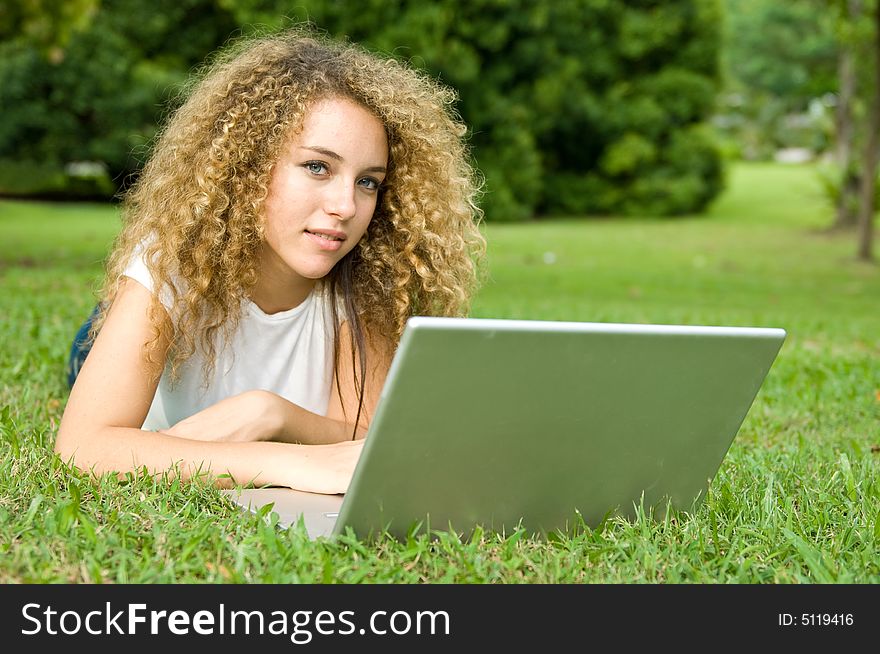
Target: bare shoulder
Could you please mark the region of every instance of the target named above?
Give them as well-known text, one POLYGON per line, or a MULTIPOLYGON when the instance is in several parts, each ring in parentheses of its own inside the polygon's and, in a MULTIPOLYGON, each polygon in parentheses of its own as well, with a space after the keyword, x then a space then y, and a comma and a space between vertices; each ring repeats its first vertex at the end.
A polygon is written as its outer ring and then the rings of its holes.
MULTIPOLYGON (((97 337, 89 357, 94 353, 98 354, 97 359, 102 359, 104 355, 111 354, 129 359, 142 359, 144 346, 154 338, 154 328, 150 312, 153 300, 151 292, 140 283, 130 278, 125 277, 110 307, 105 320, 97 337)), ((164 310, 160 310, 162 320, 169 320, 164 310)), ((167 330, 162 329, 160 333, 165 334, 167 330)))
MULTIPOLYGON (((158 378, 144 356, 145 345, 155 337, 149 313, 152 299, 151 292, 133 279, 126 279, 120 287, 72 389, 59 430, 56 449, 62 450, 68 439, 105 426, 128 427, 141 427, 158 384, 158 378)), ((163 361, 168 349, 168 342, 161 336, 156 353, 163 361)))

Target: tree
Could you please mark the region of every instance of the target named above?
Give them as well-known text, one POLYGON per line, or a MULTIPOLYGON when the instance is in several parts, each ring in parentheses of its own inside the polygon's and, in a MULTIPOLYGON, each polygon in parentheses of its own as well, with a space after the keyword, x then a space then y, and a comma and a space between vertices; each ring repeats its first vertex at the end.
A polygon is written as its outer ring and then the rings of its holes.
POLYGON ((833 139, 837 170, 827 186, 836 208, 832 229, 859 229, 859 258, 870 258, 871 237, 877 194, 877 151, 880 146, 880 99, 877 95, 880 78, 875 65, 880 31, 875 14, 880 0, 726 0, 729 26, 725 49, 726 90, 742 95, 745 111, 759 126, 760 142, 768 144, 768 153, 782 145, 792 144, 780 142, 778 126, 781 116, 803 112, 814 99, 834 94, 836 104, 833 139))
POLYGON ((873 14, 874 30, 872 42, 874 81, 872 91, 871 105, 867 122, 867 136, 864 149, 864 159, 861 182, 858 218, 859 235, 857 253, 859 259, 869 261, 873 258, 872 251, 878 157, 878 148, 880 148, 880 1, 875 2, 873 14))
POLYGON ((840 169, 840 186, 836 202, 836 219, 831 229, 847 229, 856 226, 861 182, 857 154, 855 117, 858 86, 856 65, 858 40, 852 29, 862 18, 862 0, 843 0, 840 4, 840 18, 838 22, 838 32, 840 42, 838 64, 839 90, 837 95, 836 122, 836 151, 837 163, 840 169))
POLYGON ((833 229, 857 228, 857 258, 864 260, 872 260, 873 223, 878 193, 877 171, 880 142, 880 3, 876 0, 839 0, 832 5, 838 10, 838 36, 840 49, 838 106, 836 126, 838 164, 841 170, 840 188, 837 194, 837 211, 833 229))

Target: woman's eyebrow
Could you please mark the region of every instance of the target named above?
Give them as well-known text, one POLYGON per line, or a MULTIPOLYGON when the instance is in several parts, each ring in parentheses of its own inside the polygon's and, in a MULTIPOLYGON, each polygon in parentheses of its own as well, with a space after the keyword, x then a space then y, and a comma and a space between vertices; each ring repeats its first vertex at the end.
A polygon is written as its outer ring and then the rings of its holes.
MULTIPOLYGON (((329 149, 319 146, 299 146, 303 149, 309 150, 326 156, 340 162, 344 162, 344 158, 337 153, 329 149)), ((387 171, 386 166, 372 166, 364 169, 364 172, 373 172, 386 173, 387 171)))
POLYGON ((340 155, 329 149, 318 146, 300 146, 304 149, 310 150, 326 156, 336 160, 340 162, 344 162, 344 158, 340 155))

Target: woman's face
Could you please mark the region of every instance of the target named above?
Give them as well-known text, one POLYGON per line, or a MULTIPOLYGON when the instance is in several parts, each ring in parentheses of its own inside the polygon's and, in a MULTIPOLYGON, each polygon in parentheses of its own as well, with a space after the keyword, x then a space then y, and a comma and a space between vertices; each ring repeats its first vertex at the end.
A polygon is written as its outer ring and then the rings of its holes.
POLYGON ((379 187, 385 178, 388 159, 388 146, 384 127, 380 120, 362 106, 348 99, 331 98, 316 102, 304 119, 302 129, 284 148, 271 176, 268 195, 265 202, 265 242, 263 247, 261 273, 256 295, 265 297, 267 293, 278 300, 289 295, 294 306, 303 300, 317 280, 327 275, 336 263, 352 250, 364 234, 375 211, 379 187))

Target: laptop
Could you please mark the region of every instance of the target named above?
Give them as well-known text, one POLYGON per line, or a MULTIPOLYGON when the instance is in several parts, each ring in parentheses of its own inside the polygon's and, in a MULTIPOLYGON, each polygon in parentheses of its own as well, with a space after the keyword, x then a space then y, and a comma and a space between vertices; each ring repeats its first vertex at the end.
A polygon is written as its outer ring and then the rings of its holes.
POLYGON ((582 522, 592 528, 612 514, 632 517, 640 510, 693 510, 699 505, 748 412, 784 340, 785 330, 773 328, 688 326, 416 317, 408 321, 385 383, 348 491, 344 496, 320 495, 283 488, 235 489, 223 491, 241 507, 255 512, 269 504, 284 527, 302 522, 311 538, 340 535, 350 529, 363 540, 387 533, 400 539, 415 531, 451 530, 466 536, 477 527, 507 534, 521 528, 534 535, 572 531, 582 522))

